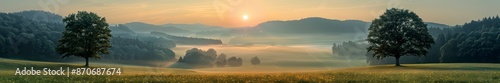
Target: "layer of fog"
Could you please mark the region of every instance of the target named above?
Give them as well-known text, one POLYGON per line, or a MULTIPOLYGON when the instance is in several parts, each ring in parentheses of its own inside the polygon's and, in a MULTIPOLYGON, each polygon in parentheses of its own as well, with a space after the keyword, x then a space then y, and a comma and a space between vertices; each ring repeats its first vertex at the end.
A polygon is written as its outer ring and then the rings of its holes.
POLYGON ((327 70, 332 69, 352 67, 359 66, 366 66, 367 64, 365 59, 351 59, 350 57, 338 56, 333 56, 331 49, 331 45, 304 45, 282 46, 258 45, 218 45, 196 46, 192 46, 182 45, 171 49, 176 53, 176 58, 178 58, 185 55, 186 50, 193 48, 197 48, 206 50, 212 48, 216 50, 218 54, 223 53, 229 57, 234 56, 241 57, 243 60, 243 67, 227 67, 219 68, 215 67, 211 68, 202 68, 190 69, 199 72, 259 72, 293 72, 306 71, 327 70), (262 64, 256 65, 250 65, 250 59, 256 56, 260 58, 262 64))

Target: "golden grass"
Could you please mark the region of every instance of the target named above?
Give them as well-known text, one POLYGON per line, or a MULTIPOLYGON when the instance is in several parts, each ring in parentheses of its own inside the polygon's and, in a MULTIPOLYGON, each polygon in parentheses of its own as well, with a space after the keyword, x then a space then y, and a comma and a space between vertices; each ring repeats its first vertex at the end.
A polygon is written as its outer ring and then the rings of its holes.
MULTIPOLYGON (((268 72, 253 73, 249 72, 199 72, 183 69, 161 68, 137 66, 130 66, 113 64, 103 65, 97 65, 92 67, 119 67, 123 69, 122 75, 104 76, 72 76, 68 77, 64 76, 18 76, 14 75, 15 68, 20 67, 32 66, 39 67, 80 67, 79 64, 56 63, 50 62, 25 61, 20 60, 0 59, 0 83, 10 83, 15 82, 19 83, 32 82, 48 82, 52 83, 67 82, 95 82, 99 83, 112 82, 173 82, 200 83, 257 83, 268 82, 291 83, 308 83, 306 82, 316 83, 320 82, 325 83, 340 82, 385 83, 401 82, 408 83, 413 83, 456 82, 495 83, 500 82, 500 64, 472 63, 457 63, 435 64, 402 64, 406 67, 395 67, 391 65, 357 67, 328 70, 301 72, 294 71, 274 73, 268 72)), ((262 71, 266 71, 266 69, 260 70, 256 68, 255 70, 262 71)), ((230 70, 230 68, 225 70, 230 70)))

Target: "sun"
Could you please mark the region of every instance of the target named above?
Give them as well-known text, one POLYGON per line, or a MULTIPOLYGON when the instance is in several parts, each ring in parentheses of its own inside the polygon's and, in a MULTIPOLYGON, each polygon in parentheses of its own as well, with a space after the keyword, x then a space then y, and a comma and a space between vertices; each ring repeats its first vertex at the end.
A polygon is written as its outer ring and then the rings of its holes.
POLYGON ((243 20, 248 20, 249 16, 248 18, 248 15, 244 15, 242 16, 243 20))

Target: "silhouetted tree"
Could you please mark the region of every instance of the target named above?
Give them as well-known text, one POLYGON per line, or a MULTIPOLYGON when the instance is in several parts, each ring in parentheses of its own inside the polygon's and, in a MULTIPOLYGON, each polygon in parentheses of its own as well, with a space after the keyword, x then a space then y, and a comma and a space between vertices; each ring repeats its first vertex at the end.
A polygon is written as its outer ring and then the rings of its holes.
POLYGON ((237 62, 237 66, 242 66, 243 62, 242 58, 240 57, 238 57, 237 62))
POLYGON ((405 55, 420 56, 425 56, 428 50, 434 42, 433 38, 429 33, 426 25, 414 12, 404 9, 399 9, 394 8, 388 9, 385 13, 378 18, 372 21, 372 24, 370 25, 369 32, 367 40, 371 45, 367 48, 368 52, 372 51, 374 52, 373 56, 381 59, 390 56, 395 57, 396 61, 396 66, 400 66, 399 59, 400 57, 405 55))
POLYGON ((210 49, 206 51, 204 51, 200 49, 196 48, 192 48, 192 49, 186 51, 186 55, 183 57, 182 62, 193 66, 204 67, 213 67, 214 65, 218 67, 223 67, 228 63, 226 59, 226 55, 223 53, 221 53, 218 57, 215 50, 216 49, 210 49))
POLYGON ((237 58, 233 56, 233 57, 228 58, 227 60, 228 64, 227 62, 228 66, 233 67, 237 66, 237 58))
POLYGON ((183 62, 183 60, 182 55, 180 58, 179 56, 178 62, 183 62))
POLYGON ((223 53, 221 53, 217 58, 215 63, 217 66, 218 67, 223 67, 227 64, 226 55, 223 53))
POLYGON ((204 67, 210 67, 212 66, 211 61, 212 61, 209 56, 206 55, 205 51, 202 50, 197 48, 193 48, 191 49, 186 51, 186 53, 183 59, 183 63, 185 63, 193 66, 204 67))
POLYGON ((261 61, 260 60, 257 56, 255 57, 253 57, 250 61, 252 65, 256 65, 260 64, 261 61))
POLYGON ((228 63, 227 64, 231 67, 235 67, 242 66, 242 59, 238 57, 239 58, 232 56, 234 57, 230 57, 227 61, 228 63))
POLYGON ((206 54, 213 63, 217 57, 217 51, 216 53, 215 49, 211 48, 207 50, 206 53, 206 54))
POLYGON ((108 48, 112 47, 110 44, 111 30, 107 27, 109 26, 104 17, 101 17, 94 13, 90 12, 82 11, 80 11, 76 14, 71 14, 64 18, 63 21, 66 25, 66 29, 63 33, 63 37, 59 41, 59 43, 56 49, 58 53, 63 55, 63 57, 74 56, 85 58, 86 61, 85 66, 88 66, 88 59, 91 58, 99 59, 100 58, 99 54, 109 54, 108 48))

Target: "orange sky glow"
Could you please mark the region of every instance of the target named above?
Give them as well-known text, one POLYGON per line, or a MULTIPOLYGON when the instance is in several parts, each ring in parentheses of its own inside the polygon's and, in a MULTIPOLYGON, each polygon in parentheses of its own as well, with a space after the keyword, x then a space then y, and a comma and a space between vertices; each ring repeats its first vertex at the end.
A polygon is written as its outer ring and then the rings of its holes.
POLYGON ((409 9, 417 13, 424 21, 441 23, 451 25, 458 25, 485 17, 490 16, 495 16, 500 14, 499 6, 500 0, 484 0, 480 1, 462 0, 367 0, 316 0, 312 1, 306 0, 35 0, 31 1, 15 0, 7 0, 8 3, 0 3, 0 10, 3 12, 15 12, 23 10, 44 10, 56 13, 63 16, 80 11, 91 11, 107 18, 108 22, 112 24, 119 24, 133 22, 143 22, 153 24, 179 23, 186 24, 200 23, 209 25, 229 27, 241 27, 254 26, 265 21, 276 20, 295 20, 310 17, 319 17, 342 20, 360 20, 369 22, 383 13, 385 9, 393 7, 409 9), (243 19, 244 14, 248 16, 247 20, 243 19))

